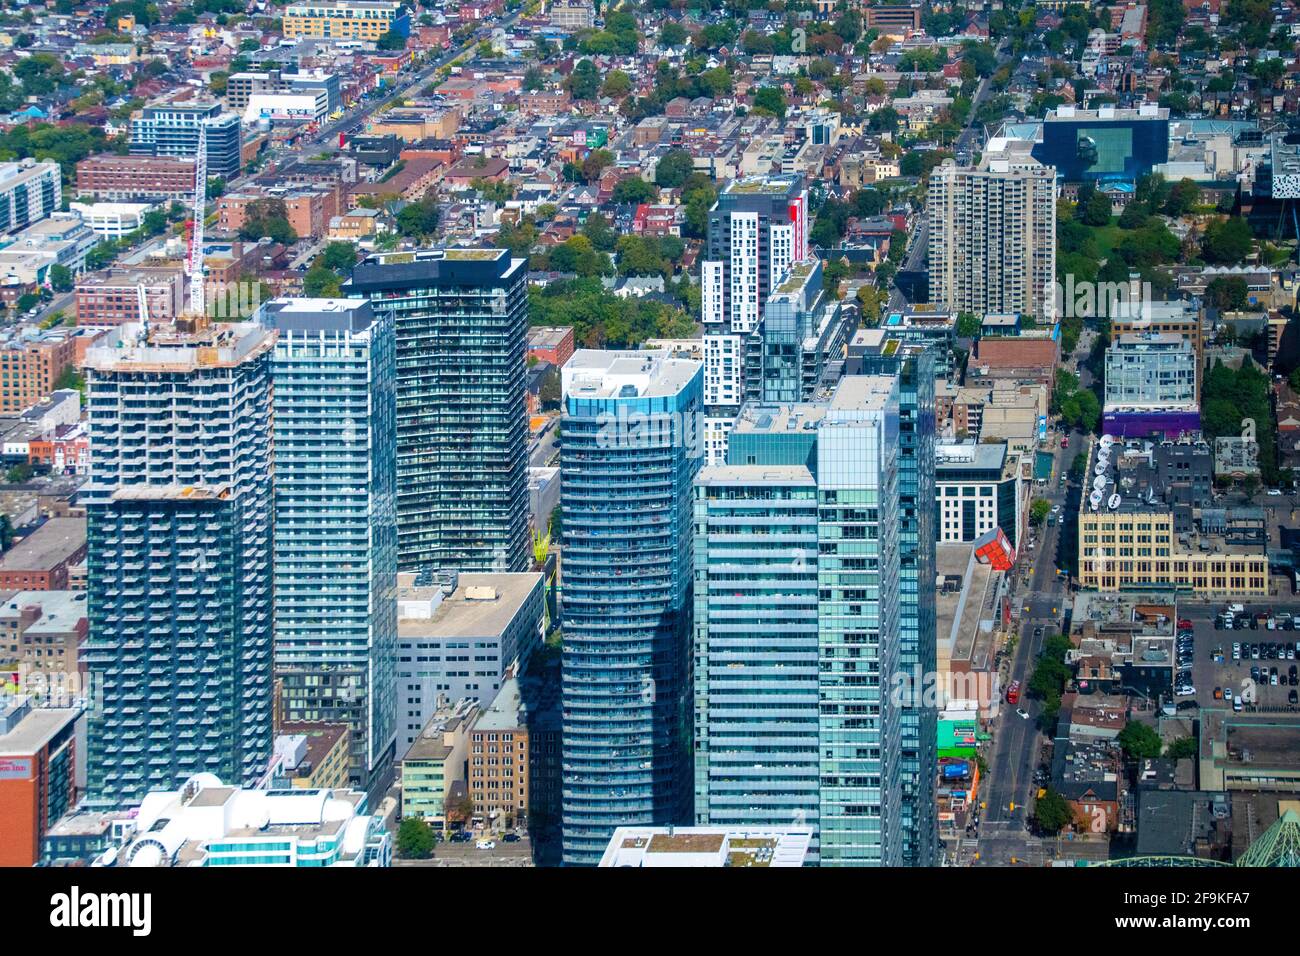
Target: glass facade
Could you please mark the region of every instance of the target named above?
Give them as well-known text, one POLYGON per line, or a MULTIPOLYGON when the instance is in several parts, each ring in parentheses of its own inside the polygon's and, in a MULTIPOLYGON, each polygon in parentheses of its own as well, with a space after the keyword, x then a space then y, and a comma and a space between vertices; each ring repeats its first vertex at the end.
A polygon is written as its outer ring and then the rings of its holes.
POLYGON ((99 697, 88 718, 87 793, 92 806, 122 807, 138 803, 149 790, 171 789, 200 771, 251 785, 266 772, 271 750, 272 596, 271 335, 255 324, 241 323, 188 333, 166 325, 151 330, 149 343, 132 341, 139 327, 123 326, 107 345, 87 352, 90 433, 95 455, 85 493, 88 522, 88 635, 85 659, 99 697))
POLYGON ((1104 119, 1100 117, 1060 118, 1051 115, 1043 124, 1043 141, 1035 145, 1031 154, 1042 164, 1055 167, 1057 176, 1065 182, 1120 180, 1131 182, 1150 172, 1154 166, 1167 162, 1169 157, 1169 121, 1167 116, 1104 119))
POLYGON ((819 855, 823 866, 898 865, 901 861, 901 838, 898 826, 901 796, 898 774, 900 719, 888 695, 899 662, 898 427, 898 381, 878 375, 845 378, 818 432, 817 467, 819 519, 818 526, 820 757, 819 855))
MULTIPOLYGON (((935 592, 935 513, 929 503, 935 500, 935 348, 901 346, 886 353, 864 356, 864 374, 898 374, 900 390, 899 449, 898 453, 900 602, 899 607, 899 669, 908 676, 914 693, 919 692, 926 675, 938 674, 935 592)), ((913 866, 929 866, 937 864, 937 827, 934 789, 937 772, 937 711, 913 696, 900 711, 900 751, 902 863, 913 866)))
POLYGON ((692 483, 701 463, 698 433, 702 404, 702 369, 697 362, 670 359, 661 353, 593 352, 578 351, 563 370, 564 407, 561 464, 564 541, 562 618, 564 638, 562 664, 563 723, 562 794, 563 860, 568 864, 597 864, 617 825, 685 823, 690 817, 689 737, 692 483))
POLYGON ((350 779, 362 787, 393 758, 396 732, 397 558, 395 418, 396 414, 395 340, 391 314, 376 316, 364 300, 272 300, 264 311, 264 323, 279 332, 273 360, 275 495, 275 664, 286 721, 346 723, 350 731, 350 779))
POLYGON ((815 833, 807 862, 816 863, 819 796, 818 591, 817 553, 818 499, 812 474, 803 466, 786 466, 778 476, 770 465, 705 469, 697 480, 695 502, 694 668, 695 758, 695 822, 699 825, 760 826, 811 825, 815 833))
POLYGON ((913 817, 905 811, 904 712, 889 696, 904 657, 900 636, 902 531, 906 509, 901 503, 900 374, 846 376, 829 403, 742 411, 725 466, 704 470, 696 484, 696 820, 701 823, 808 823, 817 830, 811 860, 826 866, 897 865, 906 862, 903 828, 913 817))
POLYGON ((378 255, 358 265, 344 287, 346 294, 369 298, 377 314, 389 314, 395 322, 397 345, 397 446, 399 566, 402 570, 523 571, 528 559, 527 420, 525 400, 525 341, 528 318, 526 260, 511 258, 506 250, 457 249, 378 255))
POLYGON ((206 169, 209 176, 235 177, 241 172, 241 121, 238 114, 225 111, 221 103, 212 102, 193 105, 170 104, 146 107, 139 116, 132 119, 129 133, 131 154, 194 160, 197 153, 201 124, 205 126, 206 169))

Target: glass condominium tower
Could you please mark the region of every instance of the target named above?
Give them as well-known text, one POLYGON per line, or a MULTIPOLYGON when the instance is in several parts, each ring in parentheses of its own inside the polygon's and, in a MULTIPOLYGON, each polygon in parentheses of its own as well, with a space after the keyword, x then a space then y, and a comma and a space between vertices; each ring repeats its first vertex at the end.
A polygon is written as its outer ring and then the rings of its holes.
POLYGON ((692 483, 700 465, 701 364, 662 353, 578 350, 562 369, 563 443, 561 454, 561 502, 563 519, 562 794, 563 861, 569 865, 597 864, 616 826, 685 823, 690 817, 689 743, 692 483))
POLYGON ((281 712, 286 721, 344 723, 350 730, 350 780, 364 789, 393 762, 396 741, 397 551, 395 418, 396 414, 395 337, 390 313, 375 315, 368 301, 333 299, 275 299, 263 308, 262 323, 278 333, 273 359, 275 499, 274 562, 275 598, 275 674, 280 683, 281 712))
POLYGON ((194 773, 209 772, 230 783, 253 786, 267 773, 272 741, 272 498, 271 359, 274 335, 255 323, 212 323, 200 316, 151 327, 145 336, 137 323, 119 327, 87 355, 90 433, 94 459, 85 497, 88 519, 88 636, 85 658, 96 693, 88 723, 87 796, 91 807, 136 806, 150 790, 173 789, 194 773))
POLYGON ((403 570, 435 569, 508 572, 525 571, 529 559, 525 357, 528 316, 526 262, 498 249, 448 249, 374 255, 357 265, 343 287, 346 295, 369 299, 376 313, 393 317, 397 343, 397 496, 399 567, 403 570))
POLYGON ((868 330, 860 371, 864 374, 898 375, 900 392, 898 467, 899 502, 898 507, 900 557, 899 666, 912 691, 900 711, 900 780, 902 785, 901 822, 903 864, 913 866, 933 866, 939 863, 935 791, 938 770, 936 705, 928 704, 923 694, 927 681, 938 677, 935 589, 931 585, 936 580, 935 393, 935 353, 932 348, 887 338, 877 330, 868 330))
POLYGON ((746 405, 730 438, 727 464, 704 469, 696 482, 695 763, 695 815, 697 823, 745 825, 791 823, 815 827, 814 860, 825 866, 901 864, 900 712, 889 697, 899 663, 898 377, 894 376, 844 377, 829 402, 776 406, 746 405))

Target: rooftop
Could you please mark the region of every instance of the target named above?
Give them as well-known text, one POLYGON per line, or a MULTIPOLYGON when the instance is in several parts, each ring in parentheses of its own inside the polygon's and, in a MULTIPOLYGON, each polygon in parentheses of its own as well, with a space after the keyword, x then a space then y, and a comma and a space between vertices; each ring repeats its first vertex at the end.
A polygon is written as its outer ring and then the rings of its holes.
POLYGON ((671 358, 669 351, 614 351, 579 349, 562 368, 563 395, 567 398, 587 399, 626 399, 668 397, 677 395, 703 373, 701 363, 693 360, 671 358))
POLYGON ((0 560, 0 572, 48 571, 65 561, 85 546, 87 535, 86 518, 50 518, 35 531, 17 543, 0 560))
POLYGON ((531 595, 541 587, 542 574, 525 571, 521 573, 465 573, 458 575, 456 589, 448 596, 439 585, 419 586, 408 582, 409 576, 400 576, 398 592, 399 612, 399 637, 437 636, 444 638, 467 637, 499 637, 522 610, 531 595))

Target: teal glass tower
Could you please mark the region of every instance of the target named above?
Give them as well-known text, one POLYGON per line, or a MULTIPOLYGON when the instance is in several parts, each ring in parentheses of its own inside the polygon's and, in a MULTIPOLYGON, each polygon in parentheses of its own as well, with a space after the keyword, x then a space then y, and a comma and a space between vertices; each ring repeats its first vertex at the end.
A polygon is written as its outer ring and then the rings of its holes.
POLYGON ((365 300, 317 299, 275 299, 263 306, 262 323, 278 333, 273 359, 275 499, 274 563, 275 597, 275 674, 281 685, 281 709, 286 721, 344 723, 350 729, 350 777, 352 785, 364 789, 393 762, 396 741, 397 551, 396 486, 396 348, 391 313, 376 314, 365 300))
POLYGON ((899 666, 912 690, 900 712, 900 755, 902 863, 911 866, 935 866, 939 861, 935 790, 938 771, 936 706, 927 705, 922 693, 927 675, 938 673, 935 591, 931 585, 936 579, 936 525, 935 392, 937 347, 905 343, 876 334, 870 338, 861 357, 861 373, 897 375, 900 389, 899 441, 898 455, 900 580, 899 629, 899 666))
POLYGON ((896 376, 844 377, 829 402, 777 406, 745 405, 731 435, 727 464, 705 469, 696 481, 695 814, 697 822, 734 824, 789 823, 813 825, 816 835, 809 860, 825 866, 898 865, 902 860, 900 825, 900 712, 891 694, 899 662, 898 380, 896 376))
POLYGON ((527 570, 528 550, 527 415, 525 401, 525 357, 528 316, 526 261, 499 249, 446 249, 376 255, 357 265, 343 287, 346 295, 369 299, 377 315, 393 317, 397 343, 397 443, 399 567, 403 570, 433 569, 508 572, 527 570))
POLYGON ((579 350, 564 367, 561 468, 564 541, 562 695, 563 706, 562 781, 562 856, 567 865, 597 864, 616 826, 685 823, 690 817, 689 737, 691 588, 692 584, 691 489, 701 461, 702 366, 697 362, 669 358, 666 353, 579 350))
MULTIPOLYGON (((806 465, 713 466, 702 471, 695 485, 695 550, 694 621, 695 821, 697 825, 751 826, 816 825, 819 814, 818 599, 817 550, 818 509, 816 481, 806 465)), ((815 835, 806 861, 818 860, 815 835)), ((791 420, 803 420, 796 407, 791 420)))
POLYGON ((274 335, 254 323, 211 324, 200 316, 142 330, 136 323, 122 326, 87 354, 90 433, 95 458, 85 492, 88 521, 88 636, 85 658, 95 691, 88 722, 87 805, 106 808, 137 805, 150 790, 174 788, 202 771, 251 787, 267 772, 271 749, 272 659, 272 501, 271 358, 274 335))

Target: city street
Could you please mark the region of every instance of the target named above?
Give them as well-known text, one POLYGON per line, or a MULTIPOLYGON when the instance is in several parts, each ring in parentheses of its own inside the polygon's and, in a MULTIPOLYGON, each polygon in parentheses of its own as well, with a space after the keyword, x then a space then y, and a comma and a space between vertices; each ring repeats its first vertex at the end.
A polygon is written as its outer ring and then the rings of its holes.
MULTIPOLYGON (((994 731, 993 754, 980 799, 984 808, 978 838, 979 863, 999 865, 1027 857, 1035 843, 1026 830, 1034 795, 1033 775, 1045 739, 1038 727, 1038 705, 1024 696, 1018 707, 1003 705, 994 731), (1015 712, 1021 707, 1030 714, 1026 719, 1015 712)), ((1053 476, 1046 487, 1033 494, 1061 509, 1054 524, 1046 522, 1038 529, 1027 580, 1018 577, 1011 590, 1013 604, 1020 609, 1019 637, 1003 687, 1016 680, 1026 687, 1045 637, 1060 630, 1068 594, 1068 575, 1057 572, 1068 565, 1066 551, 1072 544, 1070 494, 1074 487, 1061 488, 1059 476, 1067 471, 1075 455, 1086 448, 1083 434, 1072 433, 1068 449, 1055 445, 1053 476)))

